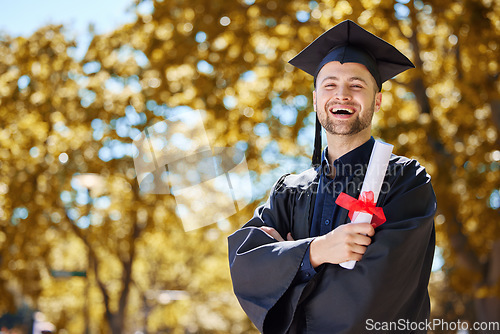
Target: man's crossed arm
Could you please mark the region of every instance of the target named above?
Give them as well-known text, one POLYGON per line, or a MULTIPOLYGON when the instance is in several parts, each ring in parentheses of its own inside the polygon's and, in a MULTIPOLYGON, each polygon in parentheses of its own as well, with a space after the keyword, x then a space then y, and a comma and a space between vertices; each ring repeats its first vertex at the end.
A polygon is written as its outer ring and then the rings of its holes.
MULTIPOLYGON (((341 225, 332 231, 324 235, 314 238, 310 245, 309 255, 311 264, 315 268, 324 263, 338 264, 344 262, 352 260, 357 261, 361 260, 362 256, 366 251, 367 246, 371 244, 371 238, 375 233, 373 226, 368 223, 359 223, 355 224, 347 224, 341 225)), ((263 226, 259 228, 281 243, 285 239, 273 227, 263 226)), ((287 241, 294 241, 290 231, 287 235, 287 241)))

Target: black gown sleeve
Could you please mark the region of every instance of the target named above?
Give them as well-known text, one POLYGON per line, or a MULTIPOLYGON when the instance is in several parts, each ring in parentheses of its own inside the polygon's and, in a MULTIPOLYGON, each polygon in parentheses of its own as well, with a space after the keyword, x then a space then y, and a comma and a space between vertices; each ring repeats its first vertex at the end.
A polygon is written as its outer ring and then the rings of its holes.
MULTIPOLYGON (((284 176, 274 186, 269 198, 265 204, 257 208, 252 219, 228 238, 228 249, 231 275, 234 291, 243 309, 259 331, 264 332, 264 322, 269 312, 289 289, 299 269, 300 265, 312 239, 308 238, 295 241, 278 242, 257 227, 268 226, 275 228, 286 240, 286 235, 291 229, 294 193, 283 187, 284 176)), ((286 327, 292 320, 295 307, 291 304, 284 313, 280 314, 280 324, 286 327)), ((299 296, 305 284, 303 284, 297 289, 293 289, 295 294, 299 296)), ((294 299, 298 302, 298 297, 294 299)))
POLYGON ((435 243, 435 235, 433 218, 436 210, 436 198, 430 182, 430 177, 415 160, 404 159, 393 165, 388 179, 386 192, 379 199, 388 220, 378 228, 361 261, 357 262, 353 270, 347 270, 337 265, 325 264, 320 271, 321 279, 303 306, 306 322, 307 333, 324 333, 325 331, 335 333, 350 333, 354 334, 367 332, 402 333, 426 333, 425 322, 429 319, 430 303, 427 288, 433 259, 435 243))
POLYGON ((376 325, 392 323, 397 327, 393 330, 381 330, 385 333, 425 333, 425 329, 412 331, 406 330, 409 323, 419 325, 429 318, 430 306, 427 289, 435 247, 434 216, 436 209, 436 200, 429 176, 415 160, 392 157, 385 192, 380 194, 379 205, 383 207, 387 220, 376 232, 361 261, 357 262, 352 271, 333 264, 324 264, 315 269, 319 272, 307 283, 297 283, 294 279, 312 238, 304 238, 291 242, 278 242, 256 227, 265 225, 273 227, 283 236, 301 222, 293 221, 294 210, 304 210, 290 191, 282 188, 278 182, 266 203, 257 209, 253 218, 242 228, 229 237, 229 259, 234 291, 243 309, 259 330, 264 333, 363 333, 370 329, 376 333, 376 325))

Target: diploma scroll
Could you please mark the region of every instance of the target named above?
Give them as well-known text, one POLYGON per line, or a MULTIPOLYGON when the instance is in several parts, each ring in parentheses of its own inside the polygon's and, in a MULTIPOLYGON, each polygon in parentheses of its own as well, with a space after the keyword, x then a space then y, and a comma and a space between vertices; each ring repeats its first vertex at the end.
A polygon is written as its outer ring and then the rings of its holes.
MULTIPOLYGON (((377 141, 376 141, 373 148, 365 176, 360 194, 367 192, 373 192, 374 198, 374 203, 376 203, 379 195, 393 148, 393 145, 377 141)), ((355 211, 351 223, 371 223, 372 218, 372 214, 355 211)), ((344 268, 349 269, 354 269, 356 261, 348 261, 339 264, 344 268)))

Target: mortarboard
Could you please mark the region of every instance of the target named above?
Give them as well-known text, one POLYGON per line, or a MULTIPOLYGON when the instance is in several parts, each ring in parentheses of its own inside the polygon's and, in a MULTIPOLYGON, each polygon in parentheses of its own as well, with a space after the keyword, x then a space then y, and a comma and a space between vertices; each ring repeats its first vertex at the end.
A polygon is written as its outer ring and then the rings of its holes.
MULTIPOLYGON (((359 63, 365 66, 374 78, 380 91, 383 82, 408 69, 415 67, 409 59, 393 46, 382 39, 374 35, 361 27, 352 21, 347 20, 338 24, 325 32, 289 61, 290 64, 300 69, 313 76, 315 84, 317 75, 321 68, 327 63, 333 61, 338 61, 342 63, 350 62, 359 63)), ((318 119, 316 119, 316 127, 315 146, 313 156, 313 165, 319 164, 321 152, 321 126, 318 119)))

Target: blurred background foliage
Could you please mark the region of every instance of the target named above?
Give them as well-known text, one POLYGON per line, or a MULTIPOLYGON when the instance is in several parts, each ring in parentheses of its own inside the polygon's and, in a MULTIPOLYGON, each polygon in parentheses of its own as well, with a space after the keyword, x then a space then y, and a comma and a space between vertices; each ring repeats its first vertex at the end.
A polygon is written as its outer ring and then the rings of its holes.
POLYGON ((230 0, 135 1, 137 20, 105 35, 95 35, 83 59, 72 57, 76 42, 66 39, 63 26, 44 26, 29 38, 0 36, 0 314, 12 314, 25 308, 42 311, 61 333, 256 333, 233 297, 227 262, 226 237, 247 220, 280 174, 307 168, 312 149, 314 117, 311 104, 312 79, 286 62, 327 28, 349 18, 397 46, 418 66, 384 85, 382 111, 375 115, 373 135, 395 145, 395 153, 418 159, 429 170, 438 199, 437 227, 437 255, 430 286, 433 317, 453 321, 498 321, 500 317, 500 171, 500 128, 499 64, 500 2, 488 0, 351 0, 230 0), (140 191, 134 170, 132 141, 143 129, 187 109, 206 110, 205 127, 213 147, 236 147, 243 149, 251 172, 254 202, 229 219, 189 232, 184 232, 171 195, 154 195, 140 191))

